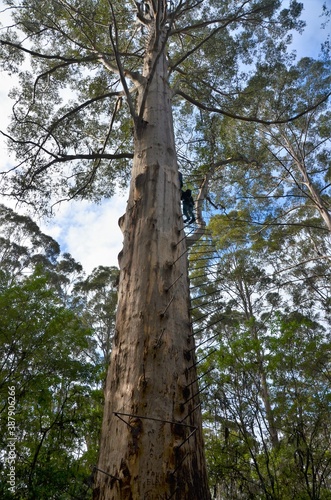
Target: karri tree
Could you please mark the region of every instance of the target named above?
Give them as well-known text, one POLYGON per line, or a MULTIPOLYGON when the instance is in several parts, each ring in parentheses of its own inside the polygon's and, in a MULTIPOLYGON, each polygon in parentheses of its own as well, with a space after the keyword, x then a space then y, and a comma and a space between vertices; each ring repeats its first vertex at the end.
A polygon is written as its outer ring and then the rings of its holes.
MULTIPOLYGON (((20 86, 11 93, 14 100, 13 120, 6 134, 10 148, 16 152, 17 164, 5 175, 3 192, 45 210, 60 200, 76 197, 98 199, 111 195, 118 182, 125 183, 131 170, 129 195, 126 212, 120 222, 125 244, 120 255, 119 297, 115 333, 105 391, 105 403, 99 461, 95 469, 94 499, 175 499, 206 500, 210 498, 204 456, 194 342, 190 321, 187 270, 187 246, 181 214, 176 141, 187 139, 197 109, 203 114, 214 113, 262 123, 289 119, 287 107, 272 116, 272 110, 260 106, 249 114, 241 112, 254 96, 244 90, 258 60, 268 60, 270 68, 287 60, 288 31, 303 27, 298 18, 303 5, 291 0, 287 9, 281 9, 282 2, 274 0, 154 0, 125 2, 117 0, 55 0, 51 2, 36 0, 7 0, 4 4, 13 18, 1 32, 1 61, 5 71, 13 72, 21 68, 25 56, 31 56, 31 67, 20 73, 20 86)), ((296 113, 304 113, 305 103, 296 113)))

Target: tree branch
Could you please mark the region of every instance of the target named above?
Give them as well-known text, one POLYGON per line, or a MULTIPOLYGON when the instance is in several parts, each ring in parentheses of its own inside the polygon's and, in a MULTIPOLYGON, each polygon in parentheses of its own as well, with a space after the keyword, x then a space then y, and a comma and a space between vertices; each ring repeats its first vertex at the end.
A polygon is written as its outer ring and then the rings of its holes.
POLYGON ((185 54, 171 67, 171 71, 172 71, 178 66, 191 55, 195 52, 219 31, 228 25, 230 23, 228 23, 214 29, 212 32, 199 43, 189 51, 185 54))
POLYGON ((119 153, 115 154, 105 153, 93 153, 89 154, 84 154, 66 155, 62 155, 55 158, 50 162, 36 170, 33 175, 34 177, 50 167, 54 164, 59 163, 64 163, 69 161, 82 160, 108 159, 110 160, 129 159, 133 159, 134 154, 130 153, 119 153))
POLYGON ((179 95, 192 104, 202 110, 219 114, 238 120, 242 121, 260 123, 266 125, 279 124, 288 123, 294 121, 303 116, 307 113, 315 109, 323 103, 327 101, 331 95, 331 91, 327 94, 315 104, 307 108, 303 111, 293 116, 286 119, 276 120, 270 120, 262 119, 255 117, 250 117, 238 115, 234 114, 213 106, 209 106, 200 102, 187 94, 181 90, 177 90, 175 94, 179 95))
POLYGON ((68 64, 79 64, 85 62, 90 62, 97 59, 94 55, 90 55, 80 59, 74 58, 69 58, 63 57, 59 54, 53 55, 46 54, 29 49, 24 47, 18 43, 14 43, 6 40, 0 40, 0 45, 4 45, 12 47, 36 57, 43 59, 54 60, 62 61, 68 64))
POLYGON ((241 20, 245 20, 245 17, 257 14, 269 9, 271 4, 253 9, 253 10, 241 13, 245 5, 249 2, 246 0, 237 10, 231 17, 219 18, 214 18, 190 24, 188 26, 171 31, 170 35, 176 34, 187 33, 194 30, 204 28, 216 24, 223 23, 225 24, 221 27, 225 27, 229 24, 233 22, 237 22, 241 20))
POLYGON ((113 37, 112 25, 109 26, 109 31, 112 47, 114 51, 116 62, 120 77, 123 88, 126 96, 130 112, 133 119, 136 120, 136 114, 135 110, 131 96, 126 80, 125 75, 119 55, 117 47, 118 47, 117 41, 118 37, 117 26, 116 19, 112 4, 110 3, 115 30, 115 34, 116 42, 113 37))
MULTIPOLYGON (((119 110, 121 106, 122 100, 122 98, 118 98, 118 99, 115 106, 112 117, 106 137, 103 144, 102 150, 98 152, 99 154, 103 155, 105 151, 108 141, 112 131, 116 115, 119 110)), ((83 187, 79 190, 78 190, 77 194, 85 189, 86 186, 93 181, 96 172, 100 165, 101 161, 103 158, 101 157, 97 159, 96 163, 93 168, 90 178, 86 183, 85 187, 83 187)))
POLYGON ((193 233, 186 238, 187 244, 188 249, 197 241, 201 238, 205 231, 206 223, 203 218, 202 212, 203 206, 203 202, 208 196, 209 182, 215 171, 215 169, 221 166, 226 165, 235 161, 247 161, 244 157, 240 156, 239 157, 229 158, 225 160, 221 160, 215 163, 209 170, 205 175, 201 184, 200 187, 197 199, 196 198, 195 206, 197 225, 198 226, 193 233))

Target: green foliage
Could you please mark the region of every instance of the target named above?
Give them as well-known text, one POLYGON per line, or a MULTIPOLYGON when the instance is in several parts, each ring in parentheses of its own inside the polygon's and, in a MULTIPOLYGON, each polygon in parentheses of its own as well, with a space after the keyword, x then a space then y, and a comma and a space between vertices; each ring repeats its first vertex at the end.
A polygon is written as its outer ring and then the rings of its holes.
POLYGON ((115 328, 115 314, 117 302, 117 286, 119 277, 119 273, 118 269, 114 267, 111 268, 100 266, 93 270, 92 274, 82 281, 75 284, 75 302, 79 305, 82 310, 82 318, 85 324, 92 329, 98 346, 102 353, 102 362, 106 370, 109 362, 112 340, 115 328))
MULTIPOLYGON (((88 470, 85 458, 87 445, 85 435, 94 450, 94 461, 98 442, 98 431, 100 423, 102 395, 93 389, 97 381, 98 367, 91 365, 86 356, 88 351, 90 331, 83 328, 81 321, 74 313, 65 307, 55 291, 49 287, 47 274, 38 269, 21 283, 4 289, 0 296, 0 305, 2 312, 0 329, 2 366, 1 371, 1 448, 5 458, 8 439, 6 428, 8 408, 7 401, 8 387, 15 387, 16 406, 15 410, 16 462, 16 490, 21 498, 59 498, 55 492, 62 492, 61 498, 68 498, 84 489, 75 474, 87 476, 88 470), (91 404, 99 410, 91 416, 91 404), (91 419, 95 428, 91 428, 91 419)), ((2 498, 6 498, 6 481, 3 481, 2 498)), ((2 472, 5 478, 6 469, 2 472)))
POLYGON ((0 357, 1 361, 0 390, 0 453, 2 465, 0 469, 0 496, 4 499, 87 499, 91 497, 92 469, 97 460, 103 403, 103 385, 105 360, 100 360, 99 343, 109 336, 114 315, 116 293, 110 286, 117 273, 115 269, 101 268, 95 271, 90 278, 83 279, 81 268, 70 255, 61 256, 58 244, 41 232, 37 225, 27 217, 19 216, 9 209, 1 207, 1 220, 0 231, 3 241, 0 274, 0 357), (15 493, 9 489, 8 472, 11 464, 9 453, 12 435, 14 439, 15 493))
POLYGON ((201 277, 195 272, 193 256, 191 277, 194 293, 194 329, 198 342, 203 391, 203 411, 207 459, 211 488, 216 498, 246 499, 251 498, 286 500, 290 498, 319 499, 330 499, 331 472, 330 450, 330 353, 331 341, 329 323, 330 317, 328 296, 330 292, 328 259, 309 260, 318 241, 319 248, 326 248, 328 238, 325 233, 311 230, 312 238, 299 239, 297 230, 289 228, 276 228, 268 232, 268 239, 258 239, 248 215, 246 225, 231 212, 232 220, 226 216, 215 216, 210 224, 213 254, 202 254, 202 258, 209 256, 201 277), (204 318, 202 312, 208 313, 204 318))
MULTIPOLYGON (((9 128, 8 143, 17 158, 16 168, 5 177, 4 190, 46 212, 55 200, 79 197, 97 200, 111 196, 117 184, 127 184, 134 151, 133 132, 136 124, 133 116, 138 88, 145 84, 143 77, 154 77, 146 75, 151 39, 161 40, 161 30, 166 38, 160 50, 167 55, 169 66, 164 76, 174 90, 173 110, 179 121, 176 125, 178 148, 187 167, 197 162, 188 139, 198 109, 212 108, 221 115, 249 114, 251 118, 274 119, 274 109, 270 106, 264 109, 256 104, 262 90, 272 95, 275 87, 275 68, 282 67, 292 58, 286 52, 291 39, 289 30, 302 30, 303 23, 299 18, 303 5, 292 0, 288 9, 283 9, 281 2, 250 1, 240 4, 231 0, 219 2, 169 2, 167 13, 155 15, 158 27, 147 17, 144 26, 141 2, 100 1, 68 2, 64 1, 40 2, 30 0, 22 3, 6 0, 14 21, 2 31, 0 60, 4 70, 20 72, 19 86, 10 92, 15 103, 12 123, 9 128), (32 65, 28 71, 20 70, 23 58, 32 65), (271 61, 267 70, 261 61, 271 61), (184 120, 184 130, 179 122, 184 120)), ((280 106, 279 114, 292 115, 286 104, 280 106)), ((156 5, 161 12, 163 4, 149 2, 151 11, 156 5)))
POLYGON ((265 330, 258 340, 252 337, 252 331, 241 332, 231 331, 228 324, 219 326, 221 341, 218 352, 209 356, 202 369, 213 368, 205 378, 211 385, 204 397, 207 457, 211 483, 220 498, 268 498, 280 500, 291 498, 329 498, 331 476, 329 448, 331 443, 328 430, 330 419, 330 380, 329 375, 331 338, 320 325, 306 317, 290 320, 285 317, 280 320, 270 318, 265 330), (268 381, 269 395, 278 436, 278 444, 272 445, 270 431, 271 420, 267 410, 263 381, 264 373, 268 381), (281 329, 275 330, 276 323, 281 329))

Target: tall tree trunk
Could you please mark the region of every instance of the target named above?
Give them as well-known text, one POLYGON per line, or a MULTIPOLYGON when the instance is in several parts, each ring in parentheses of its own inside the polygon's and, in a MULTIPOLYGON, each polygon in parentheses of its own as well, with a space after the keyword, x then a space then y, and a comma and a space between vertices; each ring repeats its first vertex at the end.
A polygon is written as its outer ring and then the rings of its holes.
MULTIPOLYGON (((263 352, 260 347, 260 340, 258 331, 255 325, 253 324, 250 329, 251 335, 256 342, 257 347, 256 352, 258 362, 260 383, 260 394, 263 402, 269 434, 270 434, 270 440, 274 448, 278 447, 279 443, 278 432, 272 407, 269 387, 265 365, 263 352)), ((245 280, 238 280, 238 289, 240 297, 241 297, 247 320, 251 321, 255 319, 253 307, 251 300, 251 295, 245 280)))
MULTIPOLYGON (((127 211, 120 223, 124 236, 124 245, 120 257, 120 273, 119 298, 115 334, 105 392, 105 406, 99 458, 94 493, 94 500, 156 500, 173 498, 179 500, 206 500, 210 499, 204 457, 202 431, 193 339, 190 321, 186 247, 180 205, 180 191, 172 120, 171 95, 167 80, 166 57, 162 56, 153 61, 156 65, 154 75, 148 82, 149 86, 141 122, 136 124, 134 161, 127 211)), ((144 87, 139 90, 137 105, 138 111, 144 102, 144 87)), ((145 74, 150 70, 151 61, 146 61, 145 74)))

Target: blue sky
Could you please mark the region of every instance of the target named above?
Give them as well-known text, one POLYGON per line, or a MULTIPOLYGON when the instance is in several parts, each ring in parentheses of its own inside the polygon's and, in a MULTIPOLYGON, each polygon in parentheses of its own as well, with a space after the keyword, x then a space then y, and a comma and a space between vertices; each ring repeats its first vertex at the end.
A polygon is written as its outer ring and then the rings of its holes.
MULTIPOLYGON (((117 266, 117 256, 122 247, 122 235, 118 225, 118 219, 125 211, 127 197, 122 192, 114 196, 111 200, 107 200, 100 205, 86 202, 77 202, 65 203, 58 208, 54 218, 49 221, 36 221, 44 232, 52 236, 60 243, 62 251, 71 253, 74 258, 82 264, 86 272, 90 273, 94 267, 99 265, 110 266, 117 266)), ((328 34, 331 30, 330 23, 325 30, 320 29, 323 20, 320 16, 324 0, 303 0, 304 8, 303 17, 307 22, 307 27, 302 35, 294 33, 294 45, 299 58, 306 56, 313 57, 318 57, 322 41, 326 40, 328 34)), ((6 129, 6 118, 10 113, 11 102, 7 96, 9 88, 14 85, 14 80, 5 74, 1 74, 0 96, 1 108, 1 118, 0 129, 6 129)), ((8 164, 8 160, 4 142, 0 136, 0 170, 8 164)), ((326 5, 331 9, 331 0, 326 0, 326 5)), ((0 7, 4 4, 0 1, 0 7)), ((15 207, 12 202, 10 206, 15 207)))
POLYGON ((321 17, 323 4, 325 3, 328 9, 331 9, 331 0, 303 0, 303 11, 302 18, 306 21, 307 25, 302 35, 296 32, 293 35, 293 42, 298 58, 305 57, 305 56, 317 58, 320 52, 322 42, 326 40, 329 33, 331 33, 331 26, 330 22, 323 30, 320 25, 325 21, 324 17, 321 17))

